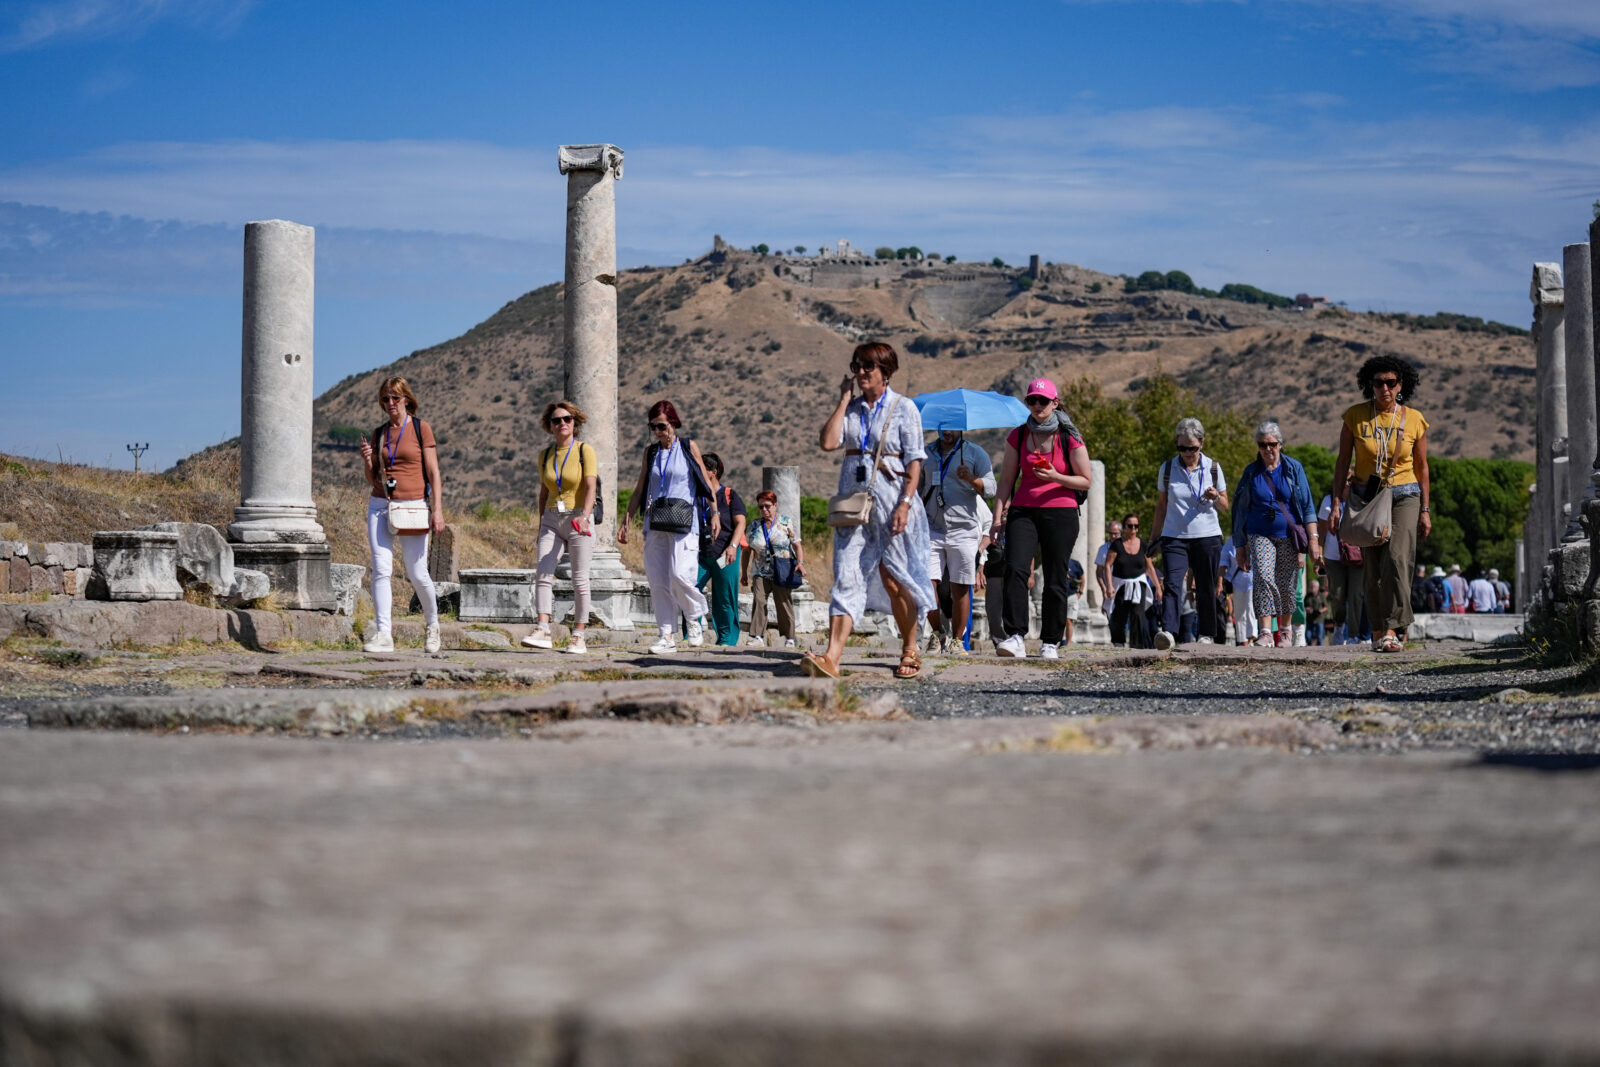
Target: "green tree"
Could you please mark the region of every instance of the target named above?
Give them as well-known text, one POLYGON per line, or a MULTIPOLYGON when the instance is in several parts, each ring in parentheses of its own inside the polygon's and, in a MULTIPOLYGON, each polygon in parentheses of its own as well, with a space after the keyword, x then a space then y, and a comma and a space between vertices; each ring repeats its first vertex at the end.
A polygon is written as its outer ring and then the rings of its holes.
POLYGON ((1515 539, 1521 535, 1528 511, 1528 490, 1535 476, 1531 463, 1509 460, 1431 458, 1430 463, 1430 502, 1433 525, 1430 537, 1418 545, 1418 561, 1429 565, 1458 563, 1474 573, 1497 567, 1504 577, 1514 573, 1515 539))
POLYGON ((945 263, 955 263, 957 258, 954 254, 945 256, 945 263))
POLYGON ((895 258, 895 249, 887 246, 880 246, 875 249, 874 256, 879 259, 890 259, 895 258))
POLYGON ((1188 273, 1178 270, 1167 272, 1164 279, 1164 288, 1186 293, 1194 293, 1196 289, 1195 285, 1188 273))
POLYGON ((795 254, 803 254, 807 251, 807 247, 803 245, 795 245, 794 250, 795 254))
POLYGON ((1006 265, 1005 261, 999 256, 995 256, 991 261, 991 265, 998 268, 1004 268, 1006 265))
POLYGON ((1285 454, 1297 460, 1306 470, 1313 496, 1313 502, 1320 507, 1322 496, 1330 494, 1336 458, 1335 452, 1321 445, 1307 443, 1289 446, 1283 450, 1285 454))
POLYGON ((765 243, 761 243, 753 246, 752 250, 758 254, 764 256, 770 252, 769 246, 765 243))
POLYGON ((365 431, 358 427, 345 425, 334 425, 329 427, 327 435, 330 440, 340 445, 350 447, 357 447, 366 435, 365 431))

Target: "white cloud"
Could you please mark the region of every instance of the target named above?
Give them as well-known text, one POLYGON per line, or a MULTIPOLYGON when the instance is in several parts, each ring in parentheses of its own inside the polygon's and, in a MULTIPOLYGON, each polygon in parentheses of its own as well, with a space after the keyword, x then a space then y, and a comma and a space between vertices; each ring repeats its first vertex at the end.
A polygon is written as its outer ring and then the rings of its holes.
POLYGON ((16 52, 71 40, 137 34, 156 22, 177 20, 226 32, 236 27, 254 4, 254 0, 46 0, 25 6, 18 3, 0 31, 0 53, 16 52))

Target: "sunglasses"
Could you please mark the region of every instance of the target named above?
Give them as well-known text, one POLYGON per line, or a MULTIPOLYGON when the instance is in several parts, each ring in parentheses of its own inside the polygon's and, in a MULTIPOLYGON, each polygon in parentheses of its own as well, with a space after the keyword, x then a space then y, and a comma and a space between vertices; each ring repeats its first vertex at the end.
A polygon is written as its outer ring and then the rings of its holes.
POLYGON ((861 362, 853 361, 849 366, 850 371, 855 374, 869 373, 872 371, 881 369, 879 364, 871 362, 861 362))
POLYGON ((1191 454, 1199 452, 1200 450, 1199 446, 1179 446, 1177 449, 1178 452, 1184 454, 1191 454))
POLYGON ((571 415, 557 415, 551 417, 549 421, 553 424, 558 424, 571 423, 575 421, 575 417, 571 415))
POLYGON ((1051 398, 1035 395, 1031 395, 1026 398, 1026 404, 1031 407, 1038 406, 1047 406, 1052 402, 1051 398))
POLYGON ((669 430, 672 428, 669 423, 664 422, 649 423, 649 428, 654 432, 659 432, 669 430))
POLYGON ((1277 441, 1268 441, 1266 442, 1258 442, 1258 449, 1273 449, 1281 447, 1281 443, 1277 441))
POLYGON ((391 404, 404 402, 404 397, 396 395, 380 396, 380 405, 387 406, 391 404))
POLYGON ((1376 378, 1371 381, 1374 388, 1389 389, 1394 389, 1399 387, 1401 381, 1397 378, 1376 378))
POLYGON ((1124 524, 1124 530, 1135 530, 1139 528, 1141 524, 1137 521, 1124 524))

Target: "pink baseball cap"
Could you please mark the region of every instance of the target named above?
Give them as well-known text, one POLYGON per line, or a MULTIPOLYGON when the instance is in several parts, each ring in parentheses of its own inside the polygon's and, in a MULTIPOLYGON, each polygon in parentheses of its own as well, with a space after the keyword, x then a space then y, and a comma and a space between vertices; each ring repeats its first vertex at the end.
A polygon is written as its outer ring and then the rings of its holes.
POLYGON ((1052 380, 1044 378, 1034 379, 1028 386, 1025 396, 1040 396, 1053 400, 1059 399, 1059 394, 1056 385, 1052 380))

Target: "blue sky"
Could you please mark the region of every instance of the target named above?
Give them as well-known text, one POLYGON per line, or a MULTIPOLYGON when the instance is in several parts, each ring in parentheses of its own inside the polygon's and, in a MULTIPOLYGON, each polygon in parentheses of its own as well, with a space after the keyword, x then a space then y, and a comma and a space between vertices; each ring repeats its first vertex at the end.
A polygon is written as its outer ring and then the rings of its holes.
POLYGON ((318 227, 317 388, 462 332, 526 290, 560 279, 564 217, 556 145, 611 140, 628 152, 617 201, 622 265, 678 262, 707 250, 715 232, 740 245, 911 244, 968 259, 1041 257, 1116 272, 1182 269, 1208 287, 1234 281, 1345 300, 1358 310, 1457 311, 1526 325, 1529 266, 1583 239, 1600 182, 1600 6, 1592 0, 1066 0, 1014 4, 827 2, 765 4, 341 3, 278 0, 0 0, 0 452, 127 466, 126 442, 149 442, 156 467, 237 433, 242 224, 285 217, 318 227))

